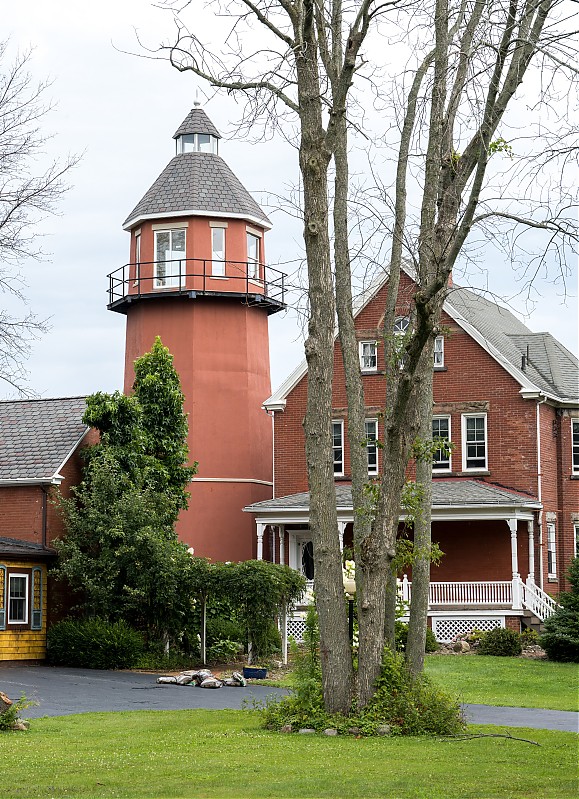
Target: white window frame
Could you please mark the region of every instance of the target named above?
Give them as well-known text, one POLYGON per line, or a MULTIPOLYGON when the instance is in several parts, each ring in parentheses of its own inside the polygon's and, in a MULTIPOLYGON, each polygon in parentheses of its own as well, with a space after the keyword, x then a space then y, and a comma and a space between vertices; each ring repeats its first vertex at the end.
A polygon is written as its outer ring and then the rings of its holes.
POLYGON ((11 571, 8 574, 8 584, 7 595, 8 599, 7 606, 7 620, 8 624, 19 625, 28 625, 29 623, 30 586, 30 575, 25 573, 11 571), (23 578, 25 582, 24 609, 24 619, 12 619, 11 607, 12 599, 22 599, 22 597, 12 597, 11 582, 13 578, 23 578))
POLYGON ((434 349, 433 364, 435 369, 439 369, 444 368, 444 336, 436 336, 434 343, 434 349))
POLYGON ((379 450, 377 443, 371 444, 370 440, 378 441, 378 420, 375 418, 365 419, 365 430, 368 465, 368 475, 377 475, 379 470, 378 454, 379 450), (375 461, 372 466, 371 461, 375 461))
POLYGON ((579 475, 579 418, 571 418, 571 439, 572 461, 571 466, 573 475, 579 475))
POLYGON ((211 226, 211 242, 212 250, 211 273, 212 277, 226 277, 226 231, 225 227, 219 226, 211 226))
MULTIPOLYGON (((488 471, 488 422, 486 413, 462 414, 462 470, 465 472, 475 472, 488 471), (467 420, 472 419, 480 419, 481 417, 484 421, 484 438, 482 442, 469 442, 467 438, 467 420), (468 466, 469 461, 468 452, 469 443, 479 446, 482 444, 484 447, 484 465, 468 466)), ((469 459, 474 460, 474 458, 469 459)))
MULTIPOLYGON (((437 461, 433 458, 432 468, 435 473, 449 472, 452 471, 452 451, 449 451, 447 456, 448 462, 442 461, 437 461), (444 464, 438 467, 436 465, 437 463, 444 464)), ((447 438, 449 442, 452 441, 451 436, 451 415, 433 415, 432 424, 432 434, 433 438, 438 437, 442 438, 442 436, 435 436, 434 429, 434 421, 446 420, 448 424, 448 433, 447 438)), ((436 451, 440 453, 440 450, 436 451)))
POLYGON ((546 526, 547 528, 547 550, 548 572, 548 578, 556 578, 557 576, 556 526, 554 522, 548 522, 546 526))
POLYGON ((186 260, 187 238, 187 231, 185 227, 178 224, 170 227, 154 227, 154 285, 155 289, 172 289, 179 288, 183 285, 185 280, 187 267, 186 260), (173 251, 172 244, 174 234, 178 233, 183 235, 184 239, 183 258, 164 261, 158 259, 158 235, 169 233, 169 252, 181 252, 179 251, 173 251), (171 273, 159 276, 159 264, 166 263, 171 264, 171 273), (184 272, 180 262, 185 262, 185 274, 184 272), (179 266, 175 267, 175 261, 179 261, 179 266))
POLYGON ((359 354, 360 368, 362 373, 377 372, 377 340, 364 340, 359 342, 359 354))
POLYGON ((247 261, 247 275, 249 279, 255 280, 259 280, 259 274, 261 250, 261 237, 251 230, 247 230, 246 233, 247 261), (250 256, 250 245, 256 246, 256 256, 250 256))
POLYGON ((332 420, 332 443, 334 476, 344 476, 344 420, 332 420), (336 437, 335 434, 337 426, 340 430, 340 441, 339 446, 335 444, 336 437), (336 456, 339 452, 339 457, 336 456))

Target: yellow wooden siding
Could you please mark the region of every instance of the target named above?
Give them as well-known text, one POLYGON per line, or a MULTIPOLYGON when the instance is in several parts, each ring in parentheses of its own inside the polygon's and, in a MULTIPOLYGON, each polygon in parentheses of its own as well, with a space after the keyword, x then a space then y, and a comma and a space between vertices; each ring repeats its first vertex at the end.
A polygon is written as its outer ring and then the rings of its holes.
POLYGON ((3 559, 0 564, 12 569, 17 568, 28 569, 40 567, 42 571, 42 630, 17 630, 9 629, 7 624, 7 630, 0 630, 0 661, 29 660, 38 660, 46 658, 46 624, 47 602, 47 570, 45 565, 34 563, 18 561, 9 561, 3 559))

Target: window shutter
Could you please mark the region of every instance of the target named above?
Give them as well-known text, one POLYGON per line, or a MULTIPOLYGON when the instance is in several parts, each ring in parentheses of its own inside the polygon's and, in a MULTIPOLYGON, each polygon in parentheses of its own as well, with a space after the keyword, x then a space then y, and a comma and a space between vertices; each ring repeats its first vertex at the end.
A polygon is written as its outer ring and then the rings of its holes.
POLYGON ((0 630, 6 630, 6 597, 7 571, 6 566, 0 564, 0 630))
POLYGON ((32 569, 32 586, 31 591, 32 601, 31 624, 31 630, 38 630, 42 629, 42 602, 43 598, 42 593, 42 570, 39 566, 32 569))

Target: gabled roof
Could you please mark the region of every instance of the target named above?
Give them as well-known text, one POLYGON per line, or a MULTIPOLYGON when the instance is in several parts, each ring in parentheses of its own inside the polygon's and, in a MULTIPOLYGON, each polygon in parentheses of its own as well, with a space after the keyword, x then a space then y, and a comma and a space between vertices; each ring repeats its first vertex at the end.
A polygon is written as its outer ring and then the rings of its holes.
POLYGON ((212 135, 218 138, 222 138, 216 127, 211 121, 204 110, 198 107, 194 107, 183 121, 173 136, 174 139, 182 135, 198 133, 212 135))
MULTIPOLYGON (((579 360, 549 333, 533 333, 507 309, 468 289, 454 285, 443 307, 445 312, 473 338, 519 382, 522 395, 541 394, 563 404, 579 404, 579 360)), ((263 403, 266 410, 283 410, 287 396, 307 373, 307 363, 304 359, 273 394, 263 403)), ((354 316, 358 315, 375 297, 388 280, 388 273, 383 270, 354 303, 354 316)), ((415 277, 410 268, 403 268, 413 281, 415 277)))
POLYGON ((89 428, 81 421, 87 404, 84 397, 0 401, 0 485, 52 483, 57 483, 61 481, 60 471, 86 434, 89 428))
MULTIPOLYGON (((499 518, 508 518, 517 514, 523 518, 527 513, 543 507, 537 498, 480 480, 462 479, 434 479, 433 484, 433 496, 432 503, 433 517, 447 516, 451 510, 456 513, 484 514, 499 518)), ((247 506, 244 510, 258 515, 285 514, 308 514, 310 497, 309 491, 297 494, 266 500, 247 506)), ((336 506, 339 511, 352 512, 352 498, 351 485, 347 484, 342 485, 338 484, 336 488, 336 506)))

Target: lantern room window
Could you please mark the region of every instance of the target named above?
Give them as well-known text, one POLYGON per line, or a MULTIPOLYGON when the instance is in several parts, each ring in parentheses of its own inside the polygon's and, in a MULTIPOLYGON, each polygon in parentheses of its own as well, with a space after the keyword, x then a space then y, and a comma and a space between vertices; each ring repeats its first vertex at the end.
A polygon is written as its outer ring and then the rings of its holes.
POLYGON ((218 153, 218 141, 217 137, 210 134, 198 133, 184 134, 177 137, 176 142, 176 155, 194 152, 202 152, 216 154, 218 153))

